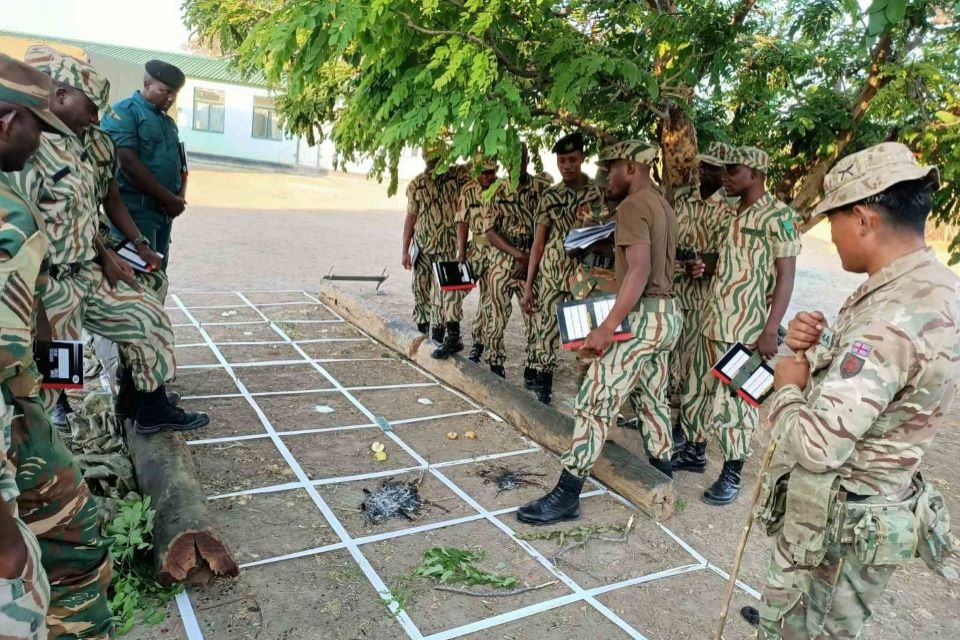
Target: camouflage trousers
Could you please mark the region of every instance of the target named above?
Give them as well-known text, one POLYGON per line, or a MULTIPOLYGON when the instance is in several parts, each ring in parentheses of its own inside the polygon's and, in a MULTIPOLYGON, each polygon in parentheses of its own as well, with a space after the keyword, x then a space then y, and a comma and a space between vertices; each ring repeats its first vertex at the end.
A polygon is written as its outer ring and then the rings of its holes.
POLYGON ((574 431, 570 449, 561 456, 561 463, 573 474, 584 477, 589 474, 599 456, 609 429, 627 396, 631 396, 638 417, 645 451, 649 457, 668 460, 673 446, 669 403, 667 397, 668 373, 668 355, 680 336, 682 318, 674 309, 672 300, 663 300, 661 310, 631 313, 628 318, 634 338, 614 343, 603 356, 592 362, 576 399, 574 431))
POLYGON ((537 308, 532 317, 531 325, 529 330, 532 337, 529 359, 533 368, 542 371, 553 372, 556 367, 559 344, 559 328, 556 312, 557 305, 569 299, 569 294, 565 289, 565 285, 549 282, 539 279, 534 288, 534 300, 537 308))
POLYGON ((817 640, 821 638, 852 639, 859 638, 864 625, 872 612, 872 606, 879 600, 896 569, 897 565, 880 565, 868 566, 861 563, 851 545, 845 545, 838 565, 825 562, 817 567, 800 567, 794 564, 792 554, 779 536, 773 547, 760 613, 760 624, 758 636, 761 640, 817 640))
MULTIPOLYGON (((117 290, 111 290, 98 264, 91 262, 83 264, 77 273, 50 280, 41 294, 55 339, 82 340, 82 328, 117 343, 124 361, 131 369, 136 388, 145 392, 153 391, 175 376, 174 336, 169 318, 162 305, 152 294, 138 292, 124 283, 117 283, 117 290)), ((57 394, 45 394, 47 402, 57 394)))
POLYGON ((21 517, 37 537, 41 553, 41 562, 49 580, 51 592, 47 623, 51 639, 108 638, 113 628, 112 616, 108 605, 107 592, 111 577, 110 539, 102 536, 97 507, 70 451, 65 447, 37 397, 13 398, 16 414, 12 427, 12 443, 8 457, 17 470, 16 479, 20 493, 17 502, 21 517))
MULTIPOLYGON (((0 508, 10 510, 27 551, 24 567, 19 576, 12 578, 0 577, 0 640, 43 640, 47 639, 46 615, 50 597, 50 587, 40 562, 40 550, 36 537, 19 517, 16 501, 15 467, 5 458, 11 432, 14 408, 8 405, 5 398, 0 398, 0 485, 0 501, 6 502, 0 508)), ((0 547, 11 542, 11 540, 0 540, 0 547)))
POLYGON ((414 296, 414 303, 413 319, 415 324, 428 323, 432 326, 441 326, 447 322, 460 322, 462 318, 462 301, 464 296, 463 292, 442 292, 437 284, 432 265, 438 261, 451 261, 455 259, 454 254, 440 254, 430 255, 421 253, 413 267, 412 291, 414 296))
POLYGON ((727 343, 712 340, 701 335, 692 355, 689 372, 684 380, 681 397, 680 422, 688 441, 701 443, 706 441, 708 434, 712 434, 716 437, 725 461, 744 460, 748 457, 750 440, 758 422, 758 411, 734 393, 713 376, 710 369, 732 345, 727 343))
MULTIPOLYGON (((487 287, 490 293, 490 303, 485 310, 488 315, 486 341, 486 362, 492 366, 502 366, 506 360, 504 344, 504 335, 513 310, 512 305, 513 299, 522 300, 524 281, 513 277, 515 262, 513 257, 498 250, 492 258, 486 275, 487 287)), ((531 316, 521 313, 524 329, 526 349, 526 366, 532 366, 531 360, 533 336, 531 331, 533 323, 531 316)))
MULTIPOLYGON (((471 329, 471 341, 475 343, 486 344, 486 336, 488 332, 489 314, 488 310, 491 303, 489 284, 487 278, 490 266, 490 246, 472 246, 469 255, 468 260, 477 283, 477 292, 479 296, 477 309, 471 329)), ((461 300, 471 293, 467 291, 461 300)), ((442 294, 449 296, 449 292, 442 294)))
POLYGON ((683 328, 677 345, 670 355, 670 397, 678 399, 682 396, 684 382, 687 377, 700 337, 702 313, 700 309, 682 309, 683 321, 683 328))
POLYGON ((165 271, 162 270, 149 273, 137 273, 136 278, 138 282, 143 288, 145 293, 149 293, 162 305, 164 304, 169 290, 169 280, 165 271))

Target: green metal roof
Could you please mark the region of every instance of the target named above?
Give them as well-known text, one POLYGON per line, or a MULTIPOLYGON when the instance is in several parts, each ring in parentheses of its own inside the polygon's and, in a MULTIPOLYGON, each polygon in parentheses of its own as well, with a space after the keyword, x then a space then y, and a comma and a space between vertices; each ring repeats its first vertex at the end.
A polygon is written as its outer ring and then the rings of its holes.
POLYGON ((241 85, 266 87, 265 78, 259 73, 249 78, 243 77, 226 58, 212 58, 194 55, 129 47, 4 30, 0 30, 0 37, 8 37, 39 41, 53 44, 62 43, 82 48, 89 53, 141 66, 152 59, 159 59, 174 65, 181 69, 187 77, 241 85))

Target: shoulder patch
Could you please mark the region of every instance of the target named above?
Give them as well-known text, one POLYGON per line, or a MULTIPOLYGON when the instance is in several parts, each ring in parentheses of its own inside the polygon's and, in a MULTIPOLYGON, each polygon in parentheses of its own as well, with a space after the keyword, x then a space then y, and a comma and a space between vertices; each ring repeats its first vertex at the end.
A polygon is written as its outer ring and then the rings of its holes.
POLYGON ((858 356, 853 353, 847 353, 841 363, 840 368, 841 377, 845 379, 851 378, 859 374, 865 363, 865 359, 858 356))
POLYGON ((796 227, 793 220, 789 219, 785 219, 781 218, 779 224, 783 232, 786 236, 791 237, 796 234, 796 227))
POLYGON ((851 347, 850 353, 864 359, 868 358, 870 356, 873 347, 868 343, 860 341, 855 341, 851 347))

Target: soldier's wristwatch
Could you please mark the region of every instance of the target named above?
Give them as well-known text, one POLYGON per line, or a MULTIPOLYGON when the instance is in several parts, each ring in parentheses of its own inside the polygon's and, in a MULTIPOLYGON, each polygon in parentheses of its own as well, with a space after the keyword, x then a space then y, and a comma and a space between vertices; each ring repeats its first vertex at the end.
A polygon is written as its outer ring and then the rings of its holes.
POLYGON ((148 246, 150 245, 149 240, 145 235, 141 234, 137 238, 133 240, 133 244, 136 248, 144 244, 148 246))

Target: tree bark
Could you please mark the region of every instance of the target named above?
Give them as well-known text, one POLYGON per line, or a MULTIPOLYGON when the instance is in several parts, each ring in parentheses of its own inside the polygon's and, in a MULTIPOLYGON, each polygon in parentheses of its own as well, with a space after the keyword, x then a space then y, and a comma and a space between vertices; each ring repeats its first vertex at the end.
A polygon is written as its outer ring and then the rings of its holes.
POLYGON ((213 526, 188 448, 180 435, 164 431, 150 436, 137 435, 130 420, 126 424, 127 443, 141 492, 149 496, 156 511, 153 539, 157 580, 166 586, 179 582, 202 584, 208 582, 213 574, 235 576, 240 572, 236 560, 213 526))

